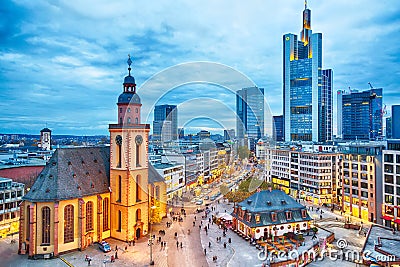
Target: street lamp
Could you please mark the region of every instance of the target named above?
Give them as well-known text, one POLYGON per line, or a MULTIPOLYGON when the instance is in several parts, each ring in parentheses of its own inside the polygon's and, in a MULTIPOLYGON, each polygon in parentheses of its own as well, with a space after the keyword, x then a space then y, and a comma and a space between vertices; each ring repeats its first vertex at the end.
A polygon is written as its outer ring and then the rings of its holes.
POLYGON ((149 222, 150 222, 149 225, 150 230, 149 228, 150 237, 149 241, 150 251, 150 261, 149 265, 154 265, 154 261, 152 255, 153 257, 152 253, 152 249, 153 241, 151 229, 153 218, 153 212, 155 208, 157 208, 156 206, 152 206, 150 210, 151 211, 150 214, 151 214, 149 222))

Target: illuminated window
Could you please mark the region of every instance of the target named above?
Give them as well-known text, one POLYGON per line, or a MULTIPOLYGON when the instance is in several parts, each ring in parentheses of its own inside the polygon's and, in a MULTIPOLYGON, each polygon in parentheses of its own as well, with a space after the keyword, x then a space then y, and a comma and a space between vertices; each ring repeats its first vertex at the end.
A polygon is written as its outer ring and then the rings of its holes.
POLYGON ((260 221, 260 216, 261 215, 257 214, 255 216, 256 223, 259 223, 260 221))
POLYGON ((277 219, 277 215, 274 211, 273 213, 272 211, 271 216, 272 221, 276 221, 277 219))
POLYGON ((103 201, 103 229, 105 230, 109 230, 109 213, 108 211, 109 207, 109 199, 107 198, 106 197, 103 201))
POLYGON ((93 203, 94 202, 90 201, 86 203, 86 231, 90 231, 93 230, 93 203))
POLYGON ((46 206, 42 208, 42 244, 50 244, 50 208, 46 206))
POLYGON ((64 243, 74 242, 74 209, 73 205, 67 205, 64 209, 64 243))

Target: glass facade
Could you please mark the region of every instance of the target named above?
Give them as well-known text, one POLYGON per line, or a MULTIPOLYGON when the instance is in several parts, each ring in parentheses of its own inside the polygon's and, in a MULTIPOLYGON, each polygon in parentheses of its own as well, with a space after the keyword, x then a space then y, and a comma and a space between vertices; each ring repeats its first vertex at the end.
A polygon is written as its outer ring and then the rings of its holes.
POLYGON ((254 151, 256 142, 262 137, 264 136, 264 88, 252 87, 244 88, 238 91, 236 97, 237 125, 237 134, 238 138, 243 138, 247 137, 249 139, 250 145, 249 149, 254 151))
POLYGON ((175 105, 157 105, 154 110, 153 133, 153 139, 155 143, 163 141, 169 141, 178 139, 178 135, 177 106, 175 105))
POLYGON ((283 72, 284 108, 284 127, 285 141, 294 141, 298 140, 307 141, 317 141, 321 142, 332 140, 332 70, 322 70, 322 33, 317 33, 313 34, 310 26, 311 20, 311 11, 306 8, 303 12, 303 28, 301 34, 301 40, 298 40, 297 35, 291 34, 285 34, 283 37, 283 48, 284 68, 283 72))
POLYGON ((344 140, 375 140, 382 135, 382 88, 377 89, 371 89, 366 91, 360 92, 353 91, 342 95, 342 132, 344 140))

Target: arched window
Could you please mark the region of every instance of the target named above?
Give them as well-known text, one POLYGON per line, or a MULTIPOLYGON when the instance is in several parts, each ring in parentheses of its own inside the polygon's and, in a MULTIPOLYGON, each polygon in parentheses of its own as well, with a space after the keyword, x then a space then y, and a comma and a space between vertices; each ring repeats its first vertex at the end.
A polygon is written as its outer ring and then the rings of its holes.
POLYGON ((122 156, 122 137, 121 135, 117 135, 115 139, 117 154, 117 168, 121 168, 122 156))
POLYGON ((136 144, 136 165, 137 167, 141 167, 140 162, 140 145, 136 144))
POLYGON ((138 124, 138 118, 136 116, 135 120, 135 124, 138 124))
POLYGON ((122 178, 119 174, 117 183, 117 192, 118 190, 117 195, 118 193, 117 197, 117 200, 115 201, 120 202, 121 202, 122 196, 122 178))
POLYGON ((27 213, 26 220, 26 239, 29 240, 30 238, 30 206, 29 204, 26 208, 26 215, 27 213))
POLYGON ((131 111, 130 107, 129 109, 128 107, 127 112, 130 113, 131 111))
POLYGON ((138 209, 136 211, 136 222, 142 221, 141 220, 141 211, 142 210, 138 209))
POLYGON ((67 205, 64 209, 64 243, 74 242, 74 209, 73 205, 67 205))
POLYGON ((93 203, 94 202, 90 201, 86 203, 86 231, 90 231, 93 230, 93 203))
POLYGON ((109 230, 109 199, 107 198, 106 197, 103 201, 103 229, 105 230, 109 230))
POLYGON ((46 206, 42 208, 42 244, 50 244, 50 218, 51 213, 50 208, 46 206))
POLYGON ((141 191, 140 185, 141 179, 140 175, 137 175, 136 178, 136 202, 140 202, 141 200, 141 195, 140 191, 141 191))
POLYGON ((127 122, 129 125, 131 123, 131 119, 132 118, 128 117, 127 122))
POLYGON ((118 226, 117 231, 120 232, 121 232, 122 228, 122 212, 120 211, 118 211, 118 226))

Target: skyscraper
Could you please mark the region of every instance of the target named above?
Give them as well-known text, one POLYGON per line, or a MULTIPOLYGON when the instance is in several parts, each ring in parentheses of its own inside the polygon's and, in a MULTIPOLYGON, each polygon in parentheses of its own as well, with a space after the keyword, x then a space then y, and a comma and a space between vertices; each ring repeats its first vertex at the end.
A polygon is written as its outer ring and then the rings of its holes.
POLYGON ((382 88, 376 89, 372 88, 363 92, 354 91, 347 93, 341 93, 341 100, 342 116, 337 118, 342 121, 340 123, 342 126, 342 135, 344 140, 374 140, 378 137, 382 136, 382 88))
POLYGON ((239 139, 243 139, 247 137, 249 141, 249 149, 254 151, 256 142, 264 135, 264 88, 252 87, 237 90, 236 97, 237 127, 237 136, 239 139))
POLYGON ((299 40, 297 35, 289 33, 283 36, 283 109, 285 141, 294 141, 298 140, 309 141, 317 141, 321 142, 332 140, 332 84, 333 74, 331 69, 322 70, 322 33, 312 33, 311 26, 311 11, 307 7, 307 1, 303 13, 303 26, 299 40))
POLYGON ((392 134, 391 138, 396 139, 400 139, 400 105, 392 105, 391 110, 392 119, 391 122, 391 130, 392 134))
POLYGON ((228 130, 224 130, 224 141, 231 140, 233 140, 235 137, 235 131, 234 129, 230 129, 228 130))
POLYGON ((154 110, 153 133, 153 140, 155 145, 160 144, 164 142, 178 139, 177 114, 177 105, 157 105, 154 110))
POLYGON ((283 141, 284 141, 284 137, 283 126, 284 124, 283 115, 278 115, 280 116, 273 116, 273 139, 278 142, 283 141))

